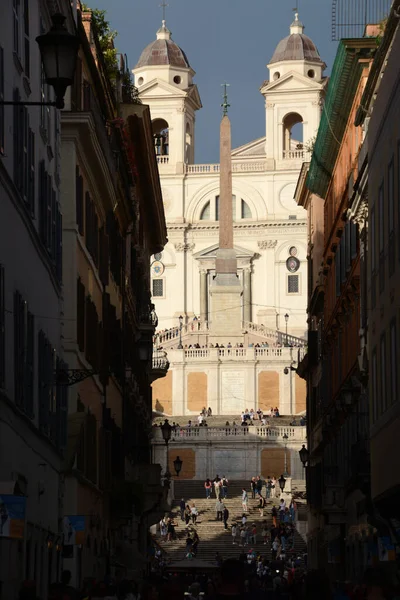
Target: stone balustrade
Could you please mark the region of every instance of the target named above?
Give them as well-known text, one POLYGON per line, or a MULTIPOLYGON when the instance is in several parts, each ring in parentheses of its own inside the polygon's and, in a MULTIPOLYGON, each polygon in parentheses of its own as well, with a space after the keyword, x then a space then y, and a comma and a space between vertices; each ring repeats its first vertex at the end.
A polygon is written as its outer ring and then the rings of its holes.
POLYGON ((286 160, 304 160, 309 154, 306 150, 302 149, 298 149, 296 150, 287 150, 283 152, 283 158, 286 160))
POLYGON ((275 343, 279 343, 283 345, 296 346, 303 346, 307 343, 304 339, 288 334, 286 337, 286 334, 280 331, 261 325, 243 320, 242 325, 242 329, 248 331, 253 332, 257 334, 266 338, 274 340, 275 343))
POLYGON ((157 155, 157 163, 161 165, 168 164, 169 164, 169 156, 167 155, 157 155))
MULTIPOLYGON (((232 173, 249 172, 263 172, 267 169, 267 165, 265 161, 259 161, 250 160, 246 161, 236 162, 234 160, 232 163, 232 173)), ((194 164, 192 165, 186 165, 186 174, 194 174, 198 175, 201 174, 220 173, 220 164, 194 164)))
POLYGON ((291 349, 287 347, 283 348, 268 348, 257 348, 253 347, 245 348, 235 348, 209 348, 195 349, 197 348, 183 350, 185 361, 213 360, 217 359, 234 360, 252 360, 272 358, 287 359, 289 365, 291 357, 290 352, 291 349))
MULTIPOLYGON (((300 442, 306 440, 306 427, 302 426, 268 426, 259 426, 255 425, 247 427, 239 426, 209 427, 204 426, 198 427, 186 427, 178 428, 172 432, 170 443, 180 443, 185 440, 200 441, 214 441, 218 440, 225 441, 234 439, 243 440, 254 440, 255 438, 267 441, 300 442), (283 438, 286 434, 287 438, 283 438)), ((164 443, 160 427, 153 427, 152 434, 153 443, 164 443)))

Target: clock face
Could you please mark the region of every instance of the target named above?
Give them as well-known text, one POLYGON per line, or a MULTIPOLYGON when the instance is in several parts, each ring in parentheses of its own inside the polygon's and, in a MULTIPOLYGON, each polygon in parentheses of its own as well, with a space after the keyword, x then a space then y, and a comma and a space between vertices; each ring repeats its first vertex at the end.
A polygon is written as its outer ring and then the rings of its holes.
POLYGON ((164 272, 165 268, 162 262, 157 260, 153 262, 151 266, 151 270, 153 277, 161 277, 164 272))
POLYGON ((295 246, 292 246, 291 248, 290 246, 289 253, 291 257, 296 257, 298 253, 298 251, 296 247, 295 246))
POLYGON ((292 273, 296 272, 299 268, 300 264, 300 262, 296 257, 292 256, 287 259, 286 264, 288 271, 292 273))
POLYGON ((156 253, 154 256, 155 261, 161 261, 162 257, 162 253, 156 253))

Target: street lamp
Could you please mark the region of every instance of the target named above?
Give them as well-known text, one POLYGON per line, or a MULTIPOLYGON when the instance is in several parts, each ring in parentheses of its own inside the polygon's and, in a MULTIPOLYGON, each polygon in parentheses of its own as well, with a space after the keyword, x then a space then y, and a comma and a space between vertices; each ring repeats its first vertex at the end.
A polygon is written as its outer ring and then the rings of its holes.
POLYGON ((307 464, 309 460, 309 452, 303 443, 302 448, 299 452, 300 459, 302 463, 304 468, 307 467, 307 464))
POLYGON ((179 477, 179 473, 181 472, 183 462, 180 458, 178 455, 174 461, 174 466, 177 477, 179 477))
POLYGON ((36 102, 14 101, 0 101, 0 105, 9 105, 54 106, 59 109, 64 108, 64 96, 67 87, 73 83, 78 51, 80 43, 78 36, 70 34, 64 24, 66 19, 61 13, 57 13, 52 16, 52 28, 45 34, 41 35, 36 38, 40 51, 46 82, 53 87, 56 98, 55 102, 36 102))
POLYGON ((284 460, 285 458, 284 468, 284 472, 283 476, 285 477, 289 477, 289 475, 287 471, 287 447, 288 435, 285 433, 283 436, 285 447, 285 453, 284 460))
POLYGON ((285 488, 286 480, 283 474, 282 474, 278 481, 281 491, 282 494, 285 488))
POLYGON ((286 327, 286 337, 285 346, 288 346, 288 326, 289 314, 287 313, 284 315, 286 327))
POLYGON ((182 342, 182 338, 183 320, 183 315, 179 316, 179 342, 178 349, 183 349, 182 342))

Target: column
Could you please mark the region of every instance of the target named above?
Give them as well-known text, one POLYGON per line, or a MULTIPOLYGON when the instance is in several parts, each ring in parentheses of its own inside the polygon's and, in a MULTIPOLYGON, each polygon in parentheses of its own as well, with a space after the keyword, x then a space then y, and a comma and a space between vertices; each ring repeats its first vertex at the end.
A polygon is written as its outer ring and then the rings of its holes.
POLYGON ((251 321, 251 269, 252 268, 248 267, 244 269, 244 275, 243 284, 244 282, 243 291, 244 313, 244 321, 249 322, 251 321))
POLYGON ((207 270, 202 269, 200 272, 200 315, 202 324, 208 320, 207 303, 207 270))

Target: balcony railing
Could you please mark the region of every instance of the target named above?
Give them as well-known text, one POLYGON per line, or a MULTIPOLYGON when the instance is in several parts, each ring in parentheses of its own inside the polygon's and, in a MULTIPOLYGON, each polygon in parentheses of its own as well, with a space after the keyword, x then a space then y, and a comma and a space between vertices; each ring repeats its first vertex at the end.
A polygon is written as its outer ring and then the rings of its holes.
POLYGON ((169 164, 169 156, 167 155, 157 155, 157 163, 160 164, 169 164))
POLYGON ((265 326, 250 322, 245 321, 241 324, 243 329, 257 334, 272 340, 276 343, 284 345, 286 344, 290 346, 303 346, 307 343, 304 339, 288 334, 286 337, 286 334, 280 331, 269 328, 265 326))
POLYGON ((167 357, 167 353, 164 351, 157 350, 159 351, 153 351, 152 361, 151 378, 152 381, 166 376, 169 369, 170 364, 167 357))
POLYGON ((183 350, 185 359, 186 361, 209 360, 213 360, 217 359, 242 361, 243 360, 252 360, 272 358, 285 359, 290 360, 290 348, 259 348, 252 347, 248 348, 207 348, 195 349, 197 348, 183 350))
MULTIPOLYGON (((185 440, 196 440, 200 441, 215 440, 239 439, 260 438, 273 441, 277 440, 302 441, 306 439, 306 427, 297 426, 295 427, 285 426, 287 427, 273 426, 269 427, 263 426, 255 426, 245 427, 239 426, 209 427, 202 426, 200 427, 184 427, 175 429, 172 434, 170 443, 180 443, 185 440), (283 438, 286 434, 287 438, 283 438)), ((155 443, 160 442, 164 443, 161 430, 160 428, 154 426, 152 439, 155 443)))
MULTIPOLYGON (((263 172, 267 169, 267 165, 266 161, 260 161, 248 160, 250 161, 232 162, 232 172, 235 173, 258 172, 263 172)), ((220 164, 194 164, 192 165, 186 165, 186 174, 207 174, 214 173, 218 174, 220 171, 220 164)))
POLYGON ((283 158, 286 160, 304 160, 308 153, 303 149, 299 149, 295 150, 287 150, 283 151, 283 158))

